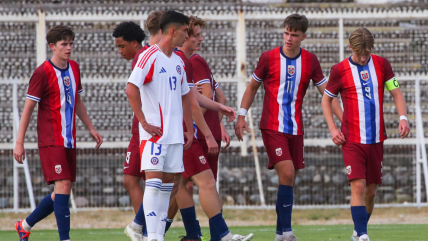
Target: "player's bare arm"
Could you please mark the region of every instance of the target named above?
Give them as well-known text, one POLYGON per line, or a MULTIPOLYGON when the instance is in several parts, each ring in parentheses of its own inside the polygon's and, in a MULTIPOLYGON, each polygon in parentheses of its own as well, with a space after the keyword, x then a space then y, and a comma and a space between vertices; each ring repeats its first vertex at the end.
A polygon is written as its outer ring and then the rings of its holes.
POLYGON ((162 136, 162 131, 160 127, 154 126, 147 123, 144 114, 141 109, 141 106, 140 95, 138 87, 131 83, 127 84, 126 92, 132 110, 145 131, 152 134, 152 136, 159 135, 157 136, 162 136))
POLYGON ((16 141, 16 145, 14 151, 14 157, 17 162, 21 164, 22 164, 24 159, 25 159, 25 153, 24 142, 25 134, 29 124, 32 113, 37 103, 38 102, 28 99, 26 99, 25 105, 22 114, 21 119, 19 125, 17 137, 16 141))
POLYGON ((231 122, 235 119, 236 115, 235 110, 234 112, 233 108, 226 106, 207 98, 207 97, 198 92, 196 92, 196 98, 198 102, 201 107, 217 111, 228 117, 230 119, 227 121, 231 122))
MULTIPOLYGON (((250 83, 247 87, 245 91, 242 99, 240 108, 243 109, 248 110, 251 106, 253 102, 258 89, 261 85, 261 82, 256 81, 253 77, 250 83)), ((249 131, 248 125, 245 119, 245 115, 240 115, 239 114, 237 123, 235 127, 235 133, 239 141, 243 140, 243 130, 245 127, 245 129, 248 133, 249 131)))
MULTIPOLYGON (((196 83, 198 89, 198 86, 200 90, 199 92, 203 95, 207 97, 207 98, 212 100, 213 99, 213 95, 211 85, 210 83, 206 83, 202 84, 196 83)), ((201 108, 203 113, 205 113, 207 109, 205 108, 201 108)))
POLYGON ((402 139, 406 138, 410 132, 410 129, 408 124, 408 120, 401 117, 402 116, 406 117, 407 116, 405 99, 400 89, 401 88, 397 88, 390 91, 390 92, 394 100, 397 110, 398 113, 400 117, 400 123, 399 124, 398 129, 402 139))
MULTIPOLYGON (((342 123, 343 111, 337 98, 334 98, 331 103, 332 107, 332 110, 334 114, 339 120, 342 123)), ((327 83, 325 83, 317 87, 318 90, 322 96, 324 95, 324 91, 327 85, 327 83)))
POLYGON ((190 98, 192 115, 193 119, 200 130, 205 137, 205 140, 207 144, 208 148, 208 153, 210 154, 214 154, 218 153, 219 149, 215 139, 214 138, 211 131, 208 126, 203 115, 200 107, 197 101, 195 96, 197 91, 193 88, 191 88, 188 94, 190 98))
POLYGON ((82 100, 81 99, 80 94, 76 95, 76 114, 83 123, 86 126, 90 133, 92 137, 97 143, 95 147, 95 148, 99 148, 101 145, 103 141, 102 137, 95 129, 87 113, 86 109, 82 100))
MULTIPOLYGON (((223 114, 219 112, 219 118, 220 122, 221 134, 222 141, 226 143, 227 144, 223 147, 224 149, 227 148, 230 144, 230 137, 227 132, 222 122, 223 116, 223 114)), ((215 89, 215 94, 218 102, 224 105, 226 104, 227 100, 225 96, 220 87, 219 87, 215 89)))
POLYGON ((333 119, 333 115, 332 104, 333 98, 325 94, 324 93, 322 100, 322 107, 324 115, 325 118, 329 128, 333 142, 338 146, 339 146, 343 145, 346 141, 344 135, 336 126, 333 119))
POLYGON ((188 132, 184 132, 184 135, 187 140, 188 141, 184 144, 183 149, 186 150, 190 148, 192 144, 193 140, 193 135, 194 135, 192 118, 191 101, 189 94, 186 94, 182 96, 183 116, 184 121, 188 132))

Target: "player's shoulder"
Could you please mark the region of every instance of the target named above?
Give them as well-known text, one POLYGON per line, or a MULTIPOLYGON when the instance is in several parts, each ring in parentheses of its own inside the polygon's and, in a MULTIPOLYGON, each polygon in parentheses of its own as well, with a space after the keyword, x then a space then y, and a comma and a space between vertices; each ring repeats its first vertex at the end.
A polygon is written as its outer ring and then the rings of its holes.
POLYGON ((263 57, 268 58, 272 55, 280 54, 281 50, 281 46, 277 47, 274 48, 263 52, 260 57, 262 58, 263 57))
POLYGON ((48 60, 45 61, 34 70, 33 75, 46 76, 48 71, 53 70, 53 66, 50 64, 48 60))
POLYGON ((191 56, 190 59, 191 62, 199 62, 205 64, 206 64, 206 60, 201 56, 199 54, 195 54, 191 56))
POLYGON ((387 58, 385 57, 372 54, 371 53, 371 57, 373 61, 377 62, 382 65, 386 64, 390 64, 387 58))
MULTIPOLYGON (((138 57, 139 58, 137 63, 136 66, 143 69, 146 65, 147 63, 153 63, 161 51, 157 45, 154 45, 150 47, 142 52, 138 57)), ((150 65, 152 64, 148 64, 150 65)))
POLYGON ((69 59, 68 62, 70 66, 73 70, 79 70, 79 66, 77 62, 73 60, 69 59))

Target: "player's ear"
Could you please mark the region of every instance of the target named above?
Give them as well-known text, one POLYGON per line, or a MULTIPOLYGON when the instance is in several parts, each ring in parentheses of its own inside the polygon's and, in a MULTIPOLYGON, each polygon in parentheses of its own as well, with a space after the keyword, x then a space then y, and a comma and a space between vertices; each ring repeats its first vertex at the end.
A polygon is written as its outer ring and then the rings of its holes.
POLYGON ((135 40, 132 41, 132 45, 135 49, 137 47, 139 43, 135 40))
POLYGON ((306 34, 303 34, 302 39, 302 41, 305 40, 306 36, 306 34))
POLYGON ((52 51, 56 50, 55 49, 55 44, 53 43, 49 43, 49 46, 52 51))
POLYGON ((353 52, 353 50, 350 44, 348 44, 349 49, 353 52))

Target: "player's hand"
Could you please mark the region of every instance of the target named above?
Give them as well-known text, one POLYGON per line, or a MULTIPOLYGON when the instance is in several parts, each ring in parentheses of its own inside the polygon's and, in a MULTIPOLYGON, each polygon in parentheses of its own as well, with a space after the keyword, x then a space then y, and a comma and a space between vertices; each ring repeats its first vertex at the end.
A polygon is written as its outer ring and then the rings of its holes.
POLYGON ((410 127, 409 129, 408 121, 403 119, 403 120, 400 121, 398 129, 402 139, 406 138, 410 132, 410 127))
POLYGON ((21 164, 22 164, 24 159, 25 159, 25 150, 23 144, 16 144, 14 151, 14 157, 17 162, 21 164))
POLYGON ((99 148, 103 142, 103 139, 101 135, 96 131, 94 130, 96 129, 92 129, 90 132, 90 133, 92 137, 96 142, 97 143, 95 147, 95 148, 99 148))
POLYGON ((141 124, 143 128, 147 133, 151 134, 154 140, 156 141, 156 136, 161 137, 163 135, 162 130, 161 128, 153 125, 151 125, 146 122, 142 123, 141 124))
POLYGON ((229 118, 228 122, 231 122, 235 120, 236 116, 236 114, 233 108, 220 104, 220 108, 219 112, 224 115, 228 117, 229 118))
POLYGON ((227 148, 230 144, 230 137, 224 128, 222 126, 221 131, 221 135, 222 141, 226 143, 226 144, 223 148, 223 149, 227 148))
POLYGON ((239 141, 242 141, 243 139, 243 129, 244 129, 248 132, 250 132, 247 122, 245 120, 245 116, 238 116, 238 120, 236 125, 235 126, 235 133, 239 141))
POLYGON ((196 88, 198 92, 202 93, 203 88, 201 83, 195 83, 194 85, 196 88))
POLYGON ((212 135, 208 136, 205 136, 205 140, 207 144, 208 150, 208 154, 210 155, 214 155, 218 153, 219 151, 219 147, 216 141, 212 135))
POLYGON ((346 141, 344 134, 336 128, 337 129, 332 130, 331 132, 331 136, 334 143, 338 146, 339 146, 343 145, 346 141))
POLYGON ((185 144, 183 145, 183 149, 184 151, 188 150, 191 146, 193 141, 193 133, 194 135, 193 131, 186 131, 188 132, 184 132, 185 144))

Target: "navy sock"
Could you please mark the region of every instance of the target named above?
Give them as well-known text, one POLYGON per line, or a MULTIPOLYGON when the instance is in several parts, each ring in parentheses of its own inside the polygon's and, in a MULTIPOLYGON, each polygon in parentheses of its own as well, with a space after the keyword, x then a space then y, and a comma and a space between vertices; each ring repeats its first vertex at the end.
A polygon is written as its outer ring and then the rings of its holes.
POLYGON ((221 212, 218 214, 209 219, 210 226, 213 226, 220 238, 220 239, 227 235, 229 232, 228 226, 227 226, 221 212))
POLYGON ((364 206, 351 206, 351 211, 352 217, 354 224, 355 231, 357 232, 357 236, 360 236, 364 234, 367 234, 367 216, 368 218, 366 207, 364 206))
POLYGON ((217 231, 214 227, 213 222, 212 224, 212 219, 209 219, 209 223, 210 233, 211 238, 210 241, 220 241, 221 239, 217 231))
POLYGON ((281 235, 282 235, 283 231, 282 233, 282 227, 280 219, 278 204, 278 203, 277 201, 276 206, 277 219, 276 234, 281 235))
POLYGON ((200 228, 199 223, 196 218, 196 213, 195 208, 193 205, 192 207, 181 209, 180 210, 182 217, 182 218, 186 232, 186 237, 192 239, 198 239, 199 237, 199 232, 200 228))
POLYGON ((44 198, 36 208, 26 219, 27 224, 31 226, 32 227, 37 223, 51 214, 54 210, 54 202, 51 197, 51 194, 50 194, 44 198))
POLYGON ((143 226, 143 235, 146 236, 147 236, 147 230, 145 216, 144 212, 143 203, 141 203, 141 205, 135 217, 134 222, 138 224, 143 226))
POLYGON ((283 185, 279 185, 277 201, 277 207, 279 211, 280 221, 282 228, 282 232, 285 232, 292 231, 291 224, 292 209, 293 203, 293 187, 291 186, 283 185))
POLYGON ((167 232, 172 224, 172 221, 171 221, 167 219, 166 225, 165 228, 165 234, 167 232))
POLYGON ((372 213, 367 213, 367 224, 370 218, 372 213))
POLYGON ((70 195, 60 194, 55 194, 54 207, 54 212, 56 217, 58 229, 60 240, 66 240, 70 239, 69 233, 70 231, 70 218, 69 199, 70 195))

